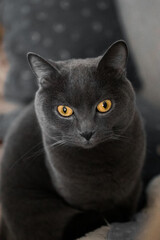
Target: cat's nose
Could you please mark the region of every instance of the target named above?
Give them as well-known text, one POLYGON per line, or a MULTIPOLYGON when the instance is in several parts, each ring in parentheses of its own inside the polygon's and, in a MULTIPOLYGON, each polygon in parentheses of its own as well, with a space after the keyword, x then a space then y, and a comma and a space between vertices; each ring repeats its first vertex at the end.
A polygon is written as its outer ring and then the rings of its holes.
POLYGON ((87 140, 91 140, 90 139, 94 133, 93 131, 89 132, 87 131, 79 134, 87 140))

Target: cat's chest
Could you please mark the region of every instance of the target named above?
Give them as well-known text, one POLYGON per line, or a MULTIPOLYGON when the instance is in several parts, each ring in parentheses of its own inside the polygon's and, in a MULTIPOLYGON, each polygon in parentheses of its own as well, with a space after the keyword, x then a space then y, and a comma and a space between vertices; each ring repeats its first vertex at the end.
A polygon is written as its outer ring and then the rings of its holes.
POLYGON ((115 198, 112 194, 114 190, 114 196, 115 194, 115 190, 119 188, 118 192, 120 192, 120 187, 118 181, 116 184, 113 180, 111 176, 97 175, 93 177, 89 176, 81 176, 81 179, 76 176, 77 175, 72 174, 72 176, 68 178, 68 177, 63 175, 61 172, 57 172, 55 178, 53 178, 54 184, 55 187, 58 192, 67 202, 73 206, 80 208, 84 210, 91 209, 105 209, 109 202, 115 198))
POLYGON ((79 208, 85 209, 95 209, 104 210, 113 204, 117 204, 115 203, 125 196, 127 185, 126 187, 125 179, 123 179, 123 168, 121 168, 120 163, 118 167, 113 155, 109 154, 108 156, 104 155, 98 156, 88 156, 90 163, 87 164, 87 158, 81 156, 71 159, 68 157, 63 155, 63 157, 52 154, 52 160, 50 159, 47 164, 49 169, 53 184, 59 194, 70 204, 79 208))

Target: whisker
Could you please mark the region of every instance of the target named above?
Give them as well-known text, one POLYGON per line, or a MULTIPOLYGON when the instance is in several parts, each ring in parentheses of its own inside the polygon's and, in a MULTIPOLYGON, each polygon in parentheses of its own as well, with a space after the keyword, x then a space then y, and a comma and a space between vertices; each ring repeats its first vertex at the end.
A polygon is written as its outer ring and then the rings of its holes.
POLYGON ((58 137, 62 137, 63 136, 59 134, 59 136, 57 132, 55 135, 57 135, 55 137, 50 135, 46 130, 44 133, 44 135, 45 135, 49 137, 50 139, 54 140, 58 137))
POLYGON ((48 149, 52 149, 53 148, 54 149, 59 147, 63 145, 65 145, 66 142, 64 140, 60 140, 52 144, 47 146, 48 147, 50 148, 48 149))
POLYGON ((31 158, 29 157, 26 158, 26 156, 30 154, 34 149, 42 144, 42 141, 41 141, 35 145, 30 149, 26 152, 18 159, 10 166, 9 170, 12 170, 19 162, 24 160, 24 157, 26 159, 31 158))

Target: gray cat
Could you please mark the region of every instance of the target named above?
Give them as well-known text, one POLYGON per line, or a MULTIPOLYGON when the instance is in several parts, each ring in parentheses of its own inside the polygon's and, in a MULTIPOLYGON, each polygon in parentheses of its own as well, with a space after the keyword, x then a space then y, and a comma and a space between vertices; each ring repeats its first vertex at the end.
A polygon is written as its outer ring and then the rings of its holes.
POLYGON ((110 222, 115 221, 127 221, 135 212, 141 188, 141 175, 145 154, 145 136, 141 119, 135 104, 135 95, 132 87, 126 76, 126 64, 128 52, 125 42, 119 41, 112 45, 102 57, 87 59, 70 60, 56 62, 48 61, 33 53, 28 54, 29 63, 39 82, 39 89, 36 94, 35 103, 28 106, 14 124, 7 138, 2 162, 1 179, 2 218, 1 231, 1 240, 51 240, 74 239, 93 229, 105 223, 104 219, 110 222))

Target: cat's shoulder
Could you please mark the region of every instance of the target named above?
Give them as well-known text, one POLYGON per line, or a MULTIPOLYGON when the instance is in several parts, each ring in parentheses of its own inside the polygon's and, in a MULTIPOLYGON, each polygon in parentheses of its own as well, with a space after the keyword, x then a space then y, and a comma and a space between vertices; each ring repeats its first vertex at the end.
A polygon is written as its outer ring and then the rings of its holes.
MULTIPOLYGON (((15 120, 11 126, 10 130, 9 131, 9 136, 13 134, 14 133, 16 133, 17 137, 18 135, 33 134, 34 134, 35 130, 38 130, 39 128, 39 126, 35 111, 34 104, 32 103, 25 107, 19 115, 15 120)), ((8 139, 8 136, 7 137, 8 139)))
POLYGON ((45 166, 44 159, 44 150, 42 136, 41 131, 36 115, 35 111, 34 104, 31 104, 25 108, 15 120, 12 125, 5 140, 4 149, 2 157, 1 166, 1 178, 2 182, 1 186, 8 191, 12 187, 16 188, 20 183, 25 189, 26 185, 28 190, 37 184, 43 186, 50 186, 50 180, 45 166), (28 178, 34 181, 28 181, 28 178), (41 178, 43 180, 41 183, 41 178))
POLYGON ((36 143, 42 141, 40 128, 36 115, 34 105, 32 102, 31 104, 24 108, 24 109, 20 114, 15 120, 11 126, 6 137, 4 146, 4 150, 9 149, 22 149, 26 147, 27 146, 31 146, 36 143))

